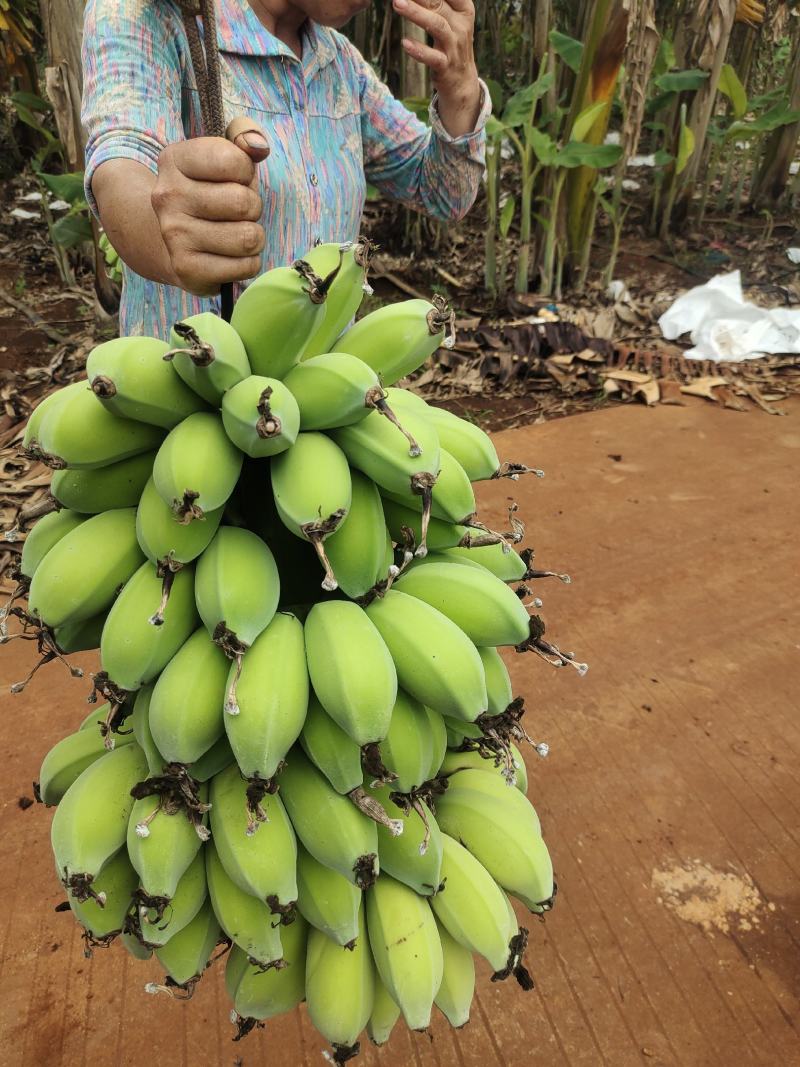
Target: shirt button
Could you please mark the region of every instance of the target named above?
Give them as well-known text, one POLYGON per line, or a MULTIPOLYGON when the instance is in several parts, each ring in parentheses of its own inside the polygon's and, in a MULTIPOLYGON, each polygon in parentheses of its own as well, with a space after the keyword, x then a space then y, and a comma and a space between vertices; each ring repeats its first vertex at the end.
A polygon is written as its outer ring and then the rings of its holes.
POLYGON ((316 187, 319 183, 318 178, 315 172, 310 175, 310 181, 312 185, 316 187))

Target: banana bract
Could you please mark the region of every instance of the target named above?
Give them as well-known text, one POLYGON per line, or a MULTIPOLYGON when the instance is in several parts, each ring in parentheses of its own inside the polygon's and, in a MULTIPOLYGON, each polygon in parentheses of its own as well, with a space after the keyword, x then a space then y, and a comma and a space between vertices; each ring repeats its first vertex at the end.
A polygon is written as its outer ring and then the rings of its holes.
POLYGON ((301 427, 301 418, 296 399, 285 385, 276 379, 253 375, 236 384, 222 397, 222 418, 225 429, 232 442, 247 455, 253 458, 270 456, 286 450, 293 444, 301 427))
POLYGON ((251 374, 251 370, 242 341, 230 324, 211 312, 204 312, 189 317, 173 326, 171 336, 172 349, 169 354, 178 375, 196 394, 213 406, 218 408, 226 391, 251 374))
POLYGON ((233 492, 241 471, 243 456, 227 436, 220 415, 201 412, 188 417, 171 430, 158 451, 153 468, 153 476, 156 489, 164 502, 170 506, 181 521, 201 518, 225 504, 233 492))
POLYGON ((327 293, 324 316, 305 347, 303 359, 330 352, 335 342, 353 319, 366 292, 372 292, 366 280, 371 251, 370 240, 361 237, 355 242, 346 245, 323 243, 313 248, 303 257, 317 275, 324 278, 336 272, 327 293))
POLYGON ((95 514, 113 509, 136 506, 151 475, 156 452, 150 451, 102 467, 92 468, 66 469, 54 472, 50 488, 51 493, 62 506, 86 514, 95 514))
POLYGON ((374 999, 375 975, 372 956, 367 938, 363 904, 359 916, 359 934, 353 949, 345 949, 321 931, 313 928, 309 930, 306 963, 306 1000, 310 1019, 319 1032, 337 1049, 347 1050, 352 1048, 371 1015, 374 999))

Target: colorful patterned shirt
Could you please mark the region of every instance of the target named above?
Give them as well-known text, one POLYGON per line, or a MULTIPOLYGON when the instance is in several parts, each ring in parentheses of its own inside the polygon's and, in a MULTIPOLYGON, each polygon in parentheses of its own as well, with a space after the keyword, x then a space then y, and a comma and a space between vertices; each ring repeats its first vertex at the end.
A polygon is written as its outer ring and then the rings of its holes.
MULTIPOLYGON (((475 200, 483 172, 485 143, 483 129, 491 106, 485 86, 482 111, 474 132, 453 139, 444 129, 433 100, 428 127, 396 100, 349 40, 339 33, 310 22, 305 25, 302 60, 263 26, 246 0, 218 0, 218 41, 226 122, 241 114, 262 126, 272 150, 268 160, 258 166, 267 243, 262 256, 262 270, 292 262, 317 242, 347 242, 358 235, 368 180, 383 194, 447 221, 462 218, 475 200)), ((116 157, 137 160, 155 173, 161 147, 202 133, 199 100, 182 19, 175 0, 87 0, 83 42, 84 85, 83 118, 87 133, 85 184, 90 205, 96 211, 91 189, 93 173, 105 161, 116 157)), ((166 337, 173 322, 202 310, 217 309, 218 301, 195 297, 179 289, 150 281, 125 268, 120 319, 121 334, 166 337)))

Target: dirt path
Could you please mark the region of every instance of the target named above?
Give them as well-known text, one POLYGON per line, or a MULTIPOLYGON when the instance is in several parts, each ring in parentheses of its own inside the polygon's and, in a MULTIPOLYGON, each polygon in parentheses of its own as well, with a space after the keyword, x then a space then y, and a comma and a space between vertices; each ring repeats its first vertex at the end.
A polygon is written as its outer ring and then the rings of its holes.
MULTIPOLYGON (((792 403, 787 419, 734 413, 711 407, 615 408, 498 436, 501 453, 547 469, 546 480, 491 484, 482 495, 490 521, 499 522, 508 492, 516 491, 540 567, 570 570, 574 583, 539 582, 550 638, 592 664, 583 680, 570 670, 554 671, 533 655, 510 657, 516 691, 528 697, 527 729, 553 747, 548 761, 530 757, 531 788, 554 858, 560 886, 557 907, 544 924, 532 921, 529 960, 539 986, 534 994, 490 982, 483 966, 471 1024, 455 1036, 437 1019, 433 1039, 399 1030, 382 1053, 367 1047, 361 1061, 370 1067, 435 1067, 651 1065, 800 1065, 797 1025, 800 990, 800 786, 800 726, 797 720, 797 467, 800 456, 800 404, 792 403)), ((302 1010, 233 1045, 220 969, 207 977, 188 1006, 145 995, 143 983, 160 975, 157 966, 134 963, 118 946, 85 960, 74 922, 52 911, 60 899, 48 844, 49 811, 19 807, 47 747, 83 716, 86 687, 52 667, 21 697, 9 697, 7 685, 25 672, 26 663, 8 648, 0 661, 0 753, 4 761, 2 800, 0 1047, 8 1067, 104 1067, 321 1064, 321 1047, 302 1010)))

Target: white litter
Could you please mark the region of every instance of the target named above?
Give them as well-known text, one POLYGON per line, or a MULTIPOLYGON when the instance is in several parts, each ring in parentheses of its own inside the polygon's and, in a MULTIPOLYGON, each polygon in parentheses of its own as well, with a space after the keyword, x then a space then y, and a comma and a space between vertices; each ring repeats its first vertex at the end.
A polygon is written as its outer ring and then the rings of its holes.
POLYGON ((627 163, 627 167, 656 167, 655 154, 649 155, 634 155, 630 157, 627 163))
POLYGON ((789 247, 786 251, 787 257, 791 263, 796 264, 800 264, 800 248, 796 247, 789 247))
POLYGON ((10 216, 17 219, 24 220, 30 220, 39 218, 40 216, 39 211, 30 211, 17 207, 10 211, 10 216))
POLYGON ((688 332, 694 347, 684 353, 686 358, 736 362, 772 354, 800 354, 800 310, 787 308, 763 308, 744 299, 740 270, 726 274, 717 275, 708 282, 683 293, 659 319, 659 325, 665 339, 675 340, 688 332))
POLYGON ((40 202, 42 199, 42 193, 39 191, 31 191, 24 195, 17 198, 22 202, 40 202))
POLYGON ((69 210, 70 206, 68 202, 61 199, 57 199, 50 202, 49 205, 51 211, 57 212, 69 210))

